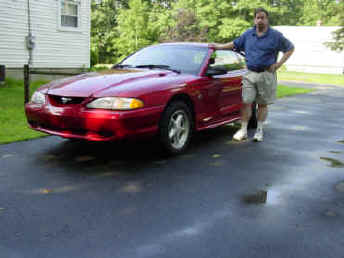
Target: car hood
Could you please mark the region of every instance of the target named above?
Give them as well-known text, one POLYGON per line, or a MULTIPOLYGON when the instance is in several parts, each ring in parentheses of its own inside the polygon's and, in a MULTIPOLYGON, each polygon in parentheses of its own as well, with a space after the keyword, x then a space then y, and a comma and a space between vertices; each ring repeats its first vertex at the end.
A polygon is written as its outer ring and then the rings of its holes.
POLYGON ((102 92, 109 92, 109 90, 113 91, 114 88, 121 88, 121 91, 135 90, 132 85, 142 85, 153 79, 165 77, 170 74, 171 75, 175 73, 169 71, 159 70, 124 69, 113 69, 99 72, 95 72, 83 74, 51 82, 46 87, 49 94, 61 96, 86 97, 103 95, 102 92), (126 86, 130 84, 130 88, 126 86))

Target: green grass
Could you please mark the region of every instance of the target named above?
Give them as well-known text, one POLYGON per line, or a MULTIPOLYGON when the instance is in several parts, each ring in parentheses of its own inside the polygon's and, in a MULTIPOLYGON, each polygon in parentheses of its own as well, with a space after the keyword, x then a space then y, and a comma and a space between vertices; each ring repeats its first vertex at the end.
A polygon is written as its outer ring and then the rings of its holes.
MULTIPOLYGON (((41 137, 47 135, 33 130, 29 128, 26 119, 24 109, 24 88, 22 80, 6 79, 5 85, 0 86, 0 144, 8 143, 16 141, 26 140, 41 137)), ((279 85, 278 90, 278 98, 298 94, 302 94, 310 92, 312 90, 300 88, 295 88, 279 85)), ((48 82, 49 81, 36 81, 31 83, 30 93, 33 93, 39 86, 48 82)))
MULTIPOLYGON (((29 128, 27 124, 24 109, 24 88, 22 80, 16 80, 8 78, 5 82, 5 85, 0 85, 0 144, 23 140, 26 140, 43 136, 47 134, 37 132, 29 128)), ((31 93, 41 85, 46 83, 49 81, 36 81, 31 83, 30 92, 31 93)))
POLYGON ((280 71, 278 73, 278 80, 291 81, 308 83, 325 84, 341 86, 344 86, 344 75, 330 74, 316 74, 308 73, 280 71))
POLYGON ((278 85, 277 92, 277 98, 281 98, 289 96, 291 96, 299 94, 304 94, 309 93, 313 91, 314 91, 314 89, 310 89, 295 87, 291 87, 282 85, 278 85))

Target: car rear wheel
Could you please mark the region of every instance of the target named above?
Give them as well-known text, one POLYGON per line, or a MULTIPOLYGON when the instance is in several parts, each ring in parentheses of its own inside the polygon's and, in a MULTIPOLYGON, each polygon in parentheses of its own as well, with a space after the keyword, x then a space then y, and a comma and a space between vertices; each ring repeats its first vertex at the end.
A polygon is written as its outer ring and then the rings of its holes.
POLYGON ((179 154, 183 152, 186 148, 189 143, 192 134, 193 126, 193 121, 189 106, 183 102, 177 101, 173 102, 168 106, 163 115, 160 124, 160 139, 164 148, 171 154, 179 154))

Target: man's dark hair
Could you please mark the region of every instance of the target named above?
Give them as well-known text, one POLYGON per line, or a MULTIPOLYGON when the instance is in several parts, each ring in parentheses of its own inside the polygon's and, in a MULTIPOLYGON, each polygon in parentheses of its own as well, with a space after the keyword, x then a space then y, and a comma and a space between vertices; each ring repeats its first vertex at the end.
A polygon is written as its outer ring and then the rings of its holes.
POLYGON ((255 18, 257 14, 261 12, 264 12, 268 18, 269 16, 269 14, 267 10, 263 8, 259 7, 261 8, 256 8, 254 12, 254 16, 255 18))

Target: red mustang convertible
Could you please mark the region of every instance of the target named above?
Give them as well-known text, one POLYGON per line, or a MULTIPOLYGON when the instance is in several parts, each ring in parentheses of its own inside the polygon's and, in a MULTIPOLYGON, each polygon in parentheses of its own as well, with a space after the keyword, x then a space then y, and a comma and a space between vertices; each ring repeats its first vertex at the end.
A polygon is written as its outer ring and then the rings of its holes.
POLYGON ((30 102, 26 104, 25 109, 28 123, 32 129, 67 138, 77 138, 92 141, 110 141, 140 136, 157 135, 168 152, 176 154, 184 151, 190 140, 193 131, 216 127, 240 119, 242 76, 246 71, 244 59, 237 53, 227 50, 219 50, 215 51, 206 44, 198 43, 164 43, 144 48, 126 58, 110 70, 88 73, 52 82, 41 87, 33 95, 30 102))

